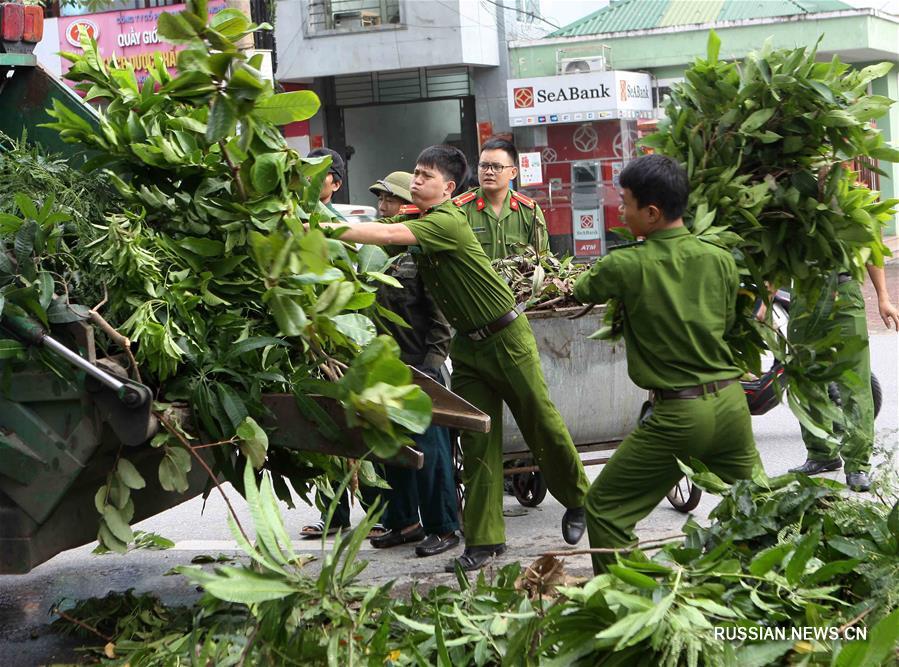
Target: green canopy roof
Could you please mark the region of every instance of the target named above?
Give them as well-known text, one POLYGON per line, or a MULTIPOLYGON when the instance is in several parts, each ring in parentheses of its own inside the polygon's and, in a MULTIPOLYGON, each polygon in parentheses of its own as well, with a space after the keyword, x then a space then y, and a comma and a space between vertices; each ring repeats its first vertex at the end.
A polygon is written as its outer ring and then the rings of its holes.
POLYGON ((553 32, 547 37, 573 37, 685 25, 808 14, 852 9, 853 7, 840 0, 617 0, 604 8, 553 32))

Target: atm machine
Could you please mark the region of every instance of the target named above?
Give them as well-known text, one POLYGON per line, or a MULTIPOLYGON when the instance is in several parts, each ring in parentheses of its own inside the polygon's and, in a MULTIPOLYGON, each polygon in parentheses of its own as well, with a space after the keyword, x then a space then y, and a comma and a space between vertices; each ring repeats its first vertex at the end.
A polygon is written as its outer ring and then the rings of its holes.
POLYGON ((606 250, 605 228, 603 216, 603 190, 601 186, 601 172, 599 159, 573 161, 571 165, 571 204, 574 253, 575 257, 595 257, 605 254, 606 250))

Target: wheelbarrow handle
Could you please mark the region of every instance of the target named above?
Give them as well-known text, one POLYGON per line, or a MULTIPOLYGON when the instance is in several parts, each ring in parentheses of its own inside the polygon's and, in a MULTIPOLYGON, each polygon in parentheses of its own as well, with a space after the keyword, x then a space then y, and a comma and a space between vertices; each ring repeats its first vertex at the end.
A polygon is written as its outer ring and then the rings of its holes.
POLYGON ((30 345, 43 346, 100 383, 115 392, 123 404, 129 407, 137 407, 144 404, 150 396, 149 392, 143 392, 136 386, 122 381, 118 378, 88 361, 49 335, 39 323, 29 318, 10 315, 4 315, 0 323, 11 332, 30 345))

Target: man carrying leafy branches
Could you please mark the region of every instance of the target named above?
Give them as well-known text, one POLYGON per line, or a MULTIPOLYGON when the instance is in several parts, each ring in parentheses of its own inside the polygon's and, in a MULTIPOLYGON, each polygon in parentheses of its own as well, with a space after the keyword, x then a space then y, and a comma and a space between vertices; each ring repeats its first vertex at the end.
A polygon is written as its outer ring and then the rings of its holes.
MULTIPOLYGON (((791 306, 791 325, 789 333, 792 342, 807 342, 827 336, 831 331, 838 330, 847 338, 858 337, 863 344, 850 354, 847 360, 856 376, 856 384, 838 382, 842 413, 848 417, 843 425, 841 443, 817 436, 801 425, 802 438, 807 450, 807 461, 789 472, 813 475, 828 471, 837 470, 845 464, 847 485, 854 491, 867 492, 870 487, 869 470, 874 438, 874 405, 871 384, 871 368, 865 305, 860 283, 848 273, 840 273, 837 277, 837 286, 832 317, 820 327, 808 331, 794 324, 801 322, 801 315, 811 309, 805 299, 796 299, 791 306)), ((892 304, 887 287, 884 268, 868 264, 867 269, 878 298, 878 311, 888 329, 894 324, 899 332, 899 310, 892 304)))
MULTIPOLYGON (((728 251, 694 237, 681 220, 689 194, 688 174, 675 159, 657 154, 644 156, 630 162, 620 175, 622 216, 632 233, 646 241, 613 252, 599 261, 575 283, 574 296, 584 303, 602 303, 615 298, 623 309, 623 334, 626 344, 629 374, 634 383, 653 392, 654 412, 624 440, 588 491, 586 504, 589 539, 592 548, 622 548, 636 541, 633 529, 684 475, 677 462, 696 458, 727 482, 750 477, 754 466, 760 462, 753 436, 749 411, 739 380, 741 374, 725 337, 735 320, 739 277, 734 259, 728 251)), ((593 554, 594 572, 602 573, 615 556, 593 554)))
MULTIPOLYGON (((465 433, 461 438, 467 499, 464 510, 466 547, 463 555, 449 563, 446 569, 477 570, 506 549, 502 510, 503 486, 501 421, 503 401, 507 404, 545 476, 550 491, 567 508, 562 521, 563 538, 570 544, 578 543, 585 529, 584 496, 588 487, 584 469, 563 420, 550 399, 541 367, 535 339, 526 317, 520 317, 511 290, 494 269, 474 235, 463 212, 449 199, 467 172, 466 158, 457 148, 433 145, 418 156, 411 188, 412 200, 424 213, 387 218, 379 222, 355 224, 341 234, 343 241, 410 248, 426 286, 457 333, 451 345, 453 391, 489 415, 494 429, 488 434, 465 433)), ((324 223, 323 228, 340 229, 337 223, 324 223)))

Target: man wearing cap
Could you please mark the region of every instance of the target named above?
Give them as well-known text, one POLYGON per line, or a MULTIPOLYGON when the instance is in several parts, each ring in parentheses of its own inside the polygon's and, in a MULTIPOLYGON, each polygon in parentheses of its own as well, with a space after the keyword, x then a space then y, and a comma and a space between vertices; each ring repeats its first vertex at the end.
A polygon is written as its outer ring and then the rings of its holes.
POLYGON ((478 166, 478 188, 454 198, 453 202, 465 212, 473 232, 491 261, 519 254, 529 246, 541 253, 548 250, 548 235, 542 210, 533 199, 510 189, 510 183, 518 174, 518 152, 514 145, 507 140, 495 138, 485 142, 481 150, 478 166))
MULTIPOLYGON (((431 425, 424 434, 414 437, 416 445, 424 454, 424 466, 420 471, 385 465, 385 477, 391 489, 385 493, 389 512, 383 523, 388 530, 384 535, 371 538, 371 544, 376 548, 386 548, 412 542, 419 542, 414 550, 417 556, 424 557, 442 553, 460 544, 451 442, 447 427, 431 425)), ((408 329, 386 321, 384 326, 397 342, 404 362, 420 370, 442 384, 446 384, 441 371, 448 354, 452 332, 449 324, 426 289, 412 255, 404 252, 391 266, 387 273, 401 283, 401 288, 382 285, 377 292, 378 302, 401 317, 409 324, 408 329)), ((396 170, 368 188, 378 197, 378 212, 383 219, 399 215, 419 215, 419 209, 411 203, 410 189, 412 174, 396 170)))
POLYGON ((326 157, 331 157, 332 161, 327 174, 322 184, 319 196, 319 201, 329 213, 329 218, 341 221, 345 220, 332 204, 332 197, 341 187, 346 175, 346 165, 344 160, 338 152, 328 148, 318 148, 311 151, 307 156, 311 158, 326 157))
POLYGON ((456 331, 451 346, 454 392, 490 416, 494 429, 488 434, 463 432, 462 442, 466 503, 464 509, 465 551, 446 566, 447 571, 480 569, 506 550, 503 514, 502 427, 503 403, 507 404, 538 464, 544 467, 548 488, 566 509, 562 519, 562 537, 570 544, 577 544, 587 527, 584 501, 588 485, 584 469, 561 415, 550 400, 534 336, 526 317, 520 317, 510 288, 494 270, 460 209, 451 202, 451 196, 468 171, 467 161, 462 151, 450 146, 431 146, 418 155, 410 192, 422 214, 400 215, 374 222, 343 226, 338 223, 319 223, 322 229, 339 230, 343 241, 407 248, 414 256, 422 279, 456 331))

